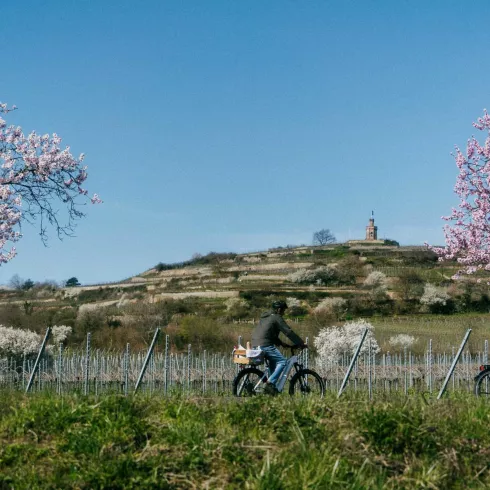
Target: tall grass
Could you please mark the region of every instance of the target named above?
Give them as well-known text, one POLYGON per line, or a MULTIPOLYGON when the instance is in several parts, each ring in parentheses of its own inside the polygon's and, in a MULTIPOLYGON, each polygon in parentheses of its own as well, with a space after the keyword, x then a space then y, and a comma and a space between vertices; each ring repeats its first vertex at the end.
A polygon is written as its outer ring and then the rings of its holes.
POLYGON ((371 402, 353 394, 339 401, 333 398, 301 400, 292 400, 286 396, 240 400, 216 397, 203 399, 130 397, 105 397, 101 399, 78 397, 25 396, 15 393, 3 393, 0 399, 0 488, 126 489, 137 488, 180 489, 184 488, 275 489, 384 488, 484 488, 490 485, 488 458, 490 454, 489 406, 474 398, 448 399, 430 407, 423 399, 387 398, 371 402))

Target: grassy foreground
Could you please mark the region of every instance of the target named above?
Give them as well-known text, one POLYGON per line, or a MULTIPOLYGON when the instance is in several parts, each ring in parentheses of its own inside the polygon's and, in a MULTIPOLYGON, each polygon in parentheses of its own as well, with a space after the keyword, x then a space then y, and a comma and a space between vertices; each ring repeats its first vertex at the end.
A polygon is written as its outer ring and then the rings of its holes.
POLYGON ((422 398, 377 400, 371 403, 361 398, 293 400, 284 395, 273 399, 263 397, 247 400, 217 397, 205 399, 103 397, 99 400, 74 396, 61 399, 42 395, 25 396, 17 393, 2 393, 0 399, 0 489, 75 488, 80 489, 179 488, 239 489, 418 488, 488 488, 490 484, 490 406, 472 397, 448 400, 427 405, 422 398))

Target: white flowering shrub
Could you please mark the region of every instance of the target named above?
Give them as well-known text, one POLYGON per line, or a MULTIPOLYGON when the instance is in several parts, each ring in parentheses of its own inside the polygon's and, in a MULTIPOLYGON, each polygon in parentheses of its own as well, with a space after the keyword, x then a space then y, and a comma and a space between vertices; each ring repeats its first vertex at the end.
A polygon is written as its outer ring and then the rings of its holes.
POLYGON ((294 283, 305 283, 312 284, 315 280, 315 271, 313 270, 307 269, 299 269, 292 273, 287 276, 288 280, 294 283))
POLYGON ((288 315, 293 317, 298 316, 304 315, 307 311, 307 304, 305 308, 305 305, 298 299, 293 297, 289 297, 285 299, 288 306, 288 315))
POLYGON ((313 269, 300 269, 288 275, 288 280, 294 283, 305 284, 315 284, 320 286, 334 282, 337 278, 337 272, 334 266, 327 265, 313 269))
POLYGON ((428 283, 426 283, 424 288, 424 292, 420 299, 421 310, 425 312, 428 311, 432 313, 444 313, 450 311, 453 306, 452 302, 448 303, 451 298, 447 291, 442 288, 440 288, 428 283))
MULTIPOLYGON (((30 330, 19 329, 0 325, 0 356, 5 358, 14 357, 20 358, 24 356, 29 357, 35 357, 38 353, 44 337, 30 330)), ((72 331, 72 327, 61 325, 59 326, 53 326, 51 330, 51 339, 56 345, 65 341, 72 331)), ((53 345, 46 345, 45 352, 52 355, 53 345)))
POLYGON ((329 284, 337 282, 338 278, 338 273, 337 268, 331 265, 320 267, 316 270, 316 282, 321 281, 323 285, 329 284))
POLYGON ((335 326, 321 329, 319 333, 314 339, 314 345, 317 350, 320 364, 324 367, 331 363, 337 363, 344 354, 351 356, 353 355, 358 345, 365 327, 369 329, 360 353, 367 353, 369 348, 369 339, 371 347, 371 354, 379 353, 380 349, 374 335, 374 327, 369 323, 362 319, 356 321, 348 322, 339 327, 335 326))
POLYGON ((289 297, 287 298, 286 299, 286 303, 288 307, 288 308, 301 307, 301 301, 298 299, 293 297, 289 297))
POLYGON ((447 302, 450 298, 449 294, 443 289, 435 286, 429 283, 425 283, 424 292, 420 299, 420 303, 429 307, 439 305, 445 306, 447 302))
POLYGON ((228 320, 233 319, 239 319, 244 318, 249 316, 250 312, 250 306, 248 302, 242 298, 236 297, 232 297, 225 301, 226 308, 226 312, 225 314, 228 320))
POLYGON ((381 272, 377 271, 373 271, 365 279, 363 284, 366 288, 374 290, 382 291, 386 291, 387 287, 387 280, 386 275, 381 272))
POLYGON ((0 356, 11 357, 21 356, 23 355, 28 356, 37 354, 42 341, 42 337, 36 333, 28 330, 17 329, 0 325, 0 356))
POLYGON ((376 303, 383 302, 387 297, 387 280, 386 275, 378 271, 372 271, 366 278, 363 283, 363 287, 368 291, 367 297, 370 301, 374 301, 376 303))
POLYGON ((413 345, 418 339, 413 336, 406 334, 399 334, 389 338, 388 342, 393 348, 398 349, 396 348, 403 349, 408 349, 413 346, 413 345))
POLYGON ((314 309, 314 313, 318 315, 332 315, 338 318, 343 316, 347 311, 347 302, 344 298, 336 297, 332 297, 328 298, 324 298, 314 309))
POLYGON ((228 312, 234 309, 247 307, 249 305, 248 304, 244 299, 236 297, 232 297, 225 301, 225 305, 228 312))
POLYGON ((65 341, 67 338, 72 332, 72 327, 63 325, 57 326, 56 325, 52 327, 51 332, 53 340, 55 344, 59 344, 65 341))

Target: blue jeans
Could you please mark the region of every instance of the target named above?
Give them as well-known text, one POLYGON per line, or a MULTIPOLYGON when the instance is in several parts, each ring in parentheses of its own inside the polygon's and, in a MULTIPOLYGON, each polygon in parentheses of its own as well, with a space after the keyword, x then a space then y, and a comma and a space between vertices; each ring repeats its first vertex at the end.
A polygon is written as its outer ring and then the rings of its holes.
POLYGON ((266 347, 260 347, 260 350, 264 352, 264 357, 268 360, 269 364, 270 372, 272 373, 268 379, 268 383, 275 384, 287 362, 287 360, 275 346, 268 346, 266 347))

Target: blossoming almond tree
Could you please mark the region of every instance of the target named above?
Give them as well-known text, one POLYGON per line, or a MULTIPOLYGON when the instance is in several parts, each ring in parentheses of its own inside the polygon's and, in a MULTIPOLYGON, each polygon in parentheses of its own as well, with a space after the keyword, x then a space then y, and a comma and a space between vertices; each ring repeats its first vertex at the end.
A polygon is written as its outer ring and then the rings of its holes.
POLYGON ((28 355, 35 355, 39 349, 42 339, 40 335, 32 331, 17 329, 0 325, 0 356, 4 356, 8 357, 13 356, 28 355))
MULTIPOLYGON (((8 125, 2 116, 16 109, 15 105, 9 108, 7 104, 0 102, 0 264, 11 260, 16 254, 15 247, 8 245, 19 240, 21 236, 19 229, 22 221, 32 222, 39 218, 41 238, 45 244, 47 239, 46 224, 50 223, 56 230, 58 237, 69 236, 73 232, 76 220, 84 216, 79 208, 83 203, 78 199, 88 196, 88 191, 81 187, 87 178, 87 167, 82 165, 84 155, 74 159, 69 147, 60 148, 61 139, 57 134, 49 135, 39 135, 32 131, 27 137, 19 126, 8 125), (60 222, 56 204, 60 202, 66 207, 67 217, 66 223, 60 222)), ((102 202, 95 193, 90 200, 93 204, 102 202)))
POLYGON ((411 347, 414 343, 419 340, 413 336, 406 334, 398 334, 389 338, 388 343, 395 348, 407 349, 411 347))
MULTIPOLYGON (((23 355, 29 357, 33 357, 38 353, 43 337, 35 332, 29 330, 10 327, 0 325, 0 358, 5 357, 19 357, 23 355)), ((71 327, 63 325, 58 326, 54 325, 51 330, 52 334, 52 339, 55 345, 65 341, 72 331, 71 327)), ((51 344, 46 347, 46 353, 51 354, 53 350, 53 345, 51 344)))
POLYGON ((315 308, 313 311, 315 315, 320 315, 318 316, 327 315, 334 315, 339 318, 343 316, 347 311, 347 302, 344 298, 338 297, 327 297, 322 300, 315 308))
POLYGON ((363 333, 364 329, 368 329, 365 341, 360 352, 363 354, 369 352, 369 344, 371 347, 371 354, 379 353, 380 349, 374 336, 374 329, 373 325, 363 319, 360 319, 355 321, 347 322, 343 325, 338 327, 334 326, 321 329, 313 341, 318 353, 320 364, 322 368, 329 364, 339 362, 341 357, 345 354, 352 356, 356 349, 363 333))
POLYGON ((473 136, 468 140, 465 154, 460 148, 456 147, 454 156, 459 172, 454 189, 460 200, 458 209, 453 208, 451 215, 442 218, 452 224, 445 225, 444 229, 446 248, 432 247, 430 248, 439 255, 440 260, 456 260, 463 267, 453 278, 458 278, 461 273, 471 274, 481 269, 490 271, 490 131, 490 117, 485 109, 483 116, 472 125, 479 130, 488 134, 483 145, 473 136))

